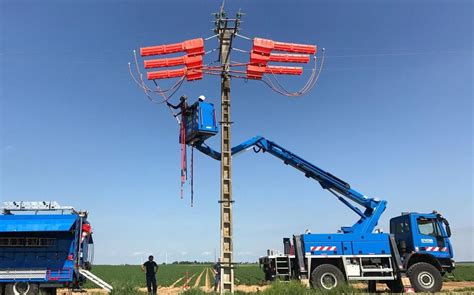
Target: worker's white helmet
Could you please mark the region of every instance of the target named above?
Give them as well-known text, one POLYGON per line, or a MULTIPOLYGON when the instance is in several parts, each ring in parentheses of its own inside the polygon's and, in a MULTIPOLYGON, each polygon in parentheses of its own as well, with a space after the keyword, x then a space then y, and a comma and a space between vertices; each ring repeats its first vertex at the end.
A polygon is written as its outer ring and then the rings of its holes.
POLYGON ((204 101, 205 100, 205 96, 203 95, 201 95, 198 97, 199 101, 204 101))

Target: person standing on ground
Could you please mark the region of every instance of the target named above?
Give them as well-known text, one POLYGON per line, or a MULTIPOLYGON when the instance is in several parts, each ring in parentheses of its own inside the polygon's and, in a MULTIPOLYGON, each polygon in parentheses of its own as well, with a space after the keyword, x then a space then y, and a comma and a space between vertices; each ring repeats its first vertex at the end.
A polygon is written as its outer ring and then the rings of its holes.
POLYGON ((215 274, 214 285, 214 291, 217 292, 220 283, 221 273, 221 266, 220 257, 217 262, 214 264, 213 269, 215 274))
POLYGON ((148 261, 144 263, 141 267, 142 271, 146 272, 146 282, 149 294, 153 294, 153 295, 157 294, 157 286, 156 273, 158 269, 158 267, 157 263, 153 260, 154 258, 151 254, 148 258, 148 261))

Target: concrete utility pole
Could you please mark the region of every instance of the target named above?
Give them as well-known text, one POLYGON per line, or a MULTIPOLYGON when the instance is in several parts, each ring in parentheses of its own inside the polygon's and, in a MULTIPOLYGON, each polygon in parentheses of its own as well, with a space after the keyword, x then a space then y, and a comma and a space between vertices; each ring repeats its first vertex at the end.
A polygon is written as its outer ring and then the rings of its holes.
POLYGON ((231 149, 230 92, 230 77, 228 72, 230 65, 230 61, 229 57, 231 34, 227 29, 222 33, 221 44, 221 52, 220 57, 223 70, 221 76, 221 168, 221 192, 220 196, 221 214, 221 270, 221 292, 229 291, 233 292, 234 277, 233 264, 233 237, 232 214, 232 160, 231 149))
POLYGON ((234 293, 234 276, 233 253, 233 238, 232 207, 233 203, 232 192, 232 165, 231 142, 231 123, 230 85, 231 79, 229 71, 230 69, 230 54, 232 42, 238 29, 241 15, 237 13, 237 18, 233 19, 227 18, 222 8, 220 12, 216 17, 216 30, 220 43, 220 52, 219 59, 222 67, 221 76, 221 174, 221 188, 220 199, 221 219, 220 254, 221 270, 220 293, 230 292, 234 293))
MULTIPOLYGON (((268 62, 308 63, 310 59, 309 53, 314 56, 315 68, 305 86, 296 92, 290 92, 270 81, 265 83, 278 93, 291 97, 300 96, 309 91, 314 85, 320 73, 316 71, 316 46, 303 44, 286 43, 260 38, 250 38, 238 35, 242 15, 239 11, 234 18, 228 18, 224 10, 225 0, 223 0, 220 12, 215 13, 215 35, 205 39, 199 38, 173 44, 145 47, 140 49, 141 57, 148 56, 185 52, 185 56, 164 59, 144 60, 145 68, 158 68, 184 65, 184 67, 170 70, 147 72, 147 80, 152 80, 182 77, 171 89, 158 94, 165 95, 170 91, 176 92, 185 77, 188 81, 201 80, 204 74, 221 75, 221 83, 221 149, 220 200, 220 262, 221 266, 220 279, 220 293, 234 292, 233 232, 233 218, 232 209, 233 203, 232 188, 231 110, 230 83, 232 77, 258 80, 262 80, 264 74, 279 75, 302 75, 303 67, 289 67, 268 65, 268 62), (249 63, 241 63, 231 64, 230 56, 232 49, 232 44, 235 37, 240 37, 253 42, 249 63), (215 37, 219 39, 219 56, 220 68, 203 64, 202 58, 206 53, 204 49, 204 42, 215 37), (231 66, 247 67, 244 71, 231 70, 231 66), (271 53, 273 50, 299 54, 271 53)), ((152 91, 142 85, 149 99, 152 91)), ((184 171, 186 165, 185 159, 182 167, 184 171)), ((186 149, 183 149, 184 158, 186 149)), ((193 145, 197 142, 191 143, 187 145, 193 145)))

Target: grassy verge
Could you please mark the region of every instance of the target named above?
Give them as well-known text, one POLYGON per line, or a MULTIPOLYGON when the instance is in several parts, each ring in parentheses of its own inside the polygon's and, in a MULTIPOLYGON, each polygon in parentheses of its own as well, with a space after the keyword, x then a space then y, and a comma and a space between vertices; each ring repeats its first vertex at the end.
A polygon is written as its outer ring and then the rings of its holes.
POLYGON ((451 281, 474 281, 474 265, 468 264, 459 264, 453 272, 451 277, 448 277, 444 280, 451 281))
POLYGON ((468 287, 464 288, 454 289, 453 292, 460 292, 464 293, 473 294, 474 292, 474 287, 468 287))
POLYGON ((330 295, 359 293, 363 291, 352 287, 350 284, 340 286, 328 291, 319 290, 306 288, 301 282, 297 281, 292 281, 288 282, 275 282, 268 288, 263 291, 262 294, 269 295, 287 295, 285 294, 294 295, 301 295, 326 294, 330 295))

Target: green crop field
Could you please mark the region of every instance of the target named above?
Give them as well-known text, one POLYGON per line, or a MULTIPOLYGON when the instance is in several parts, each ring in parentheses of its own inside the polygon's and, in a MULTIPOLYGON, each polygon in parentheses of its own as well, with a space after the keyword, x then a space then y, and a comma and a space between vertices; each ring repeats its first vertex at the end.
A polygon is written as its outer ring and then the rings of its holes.
MULTIPOLYGON (((93 267, 92 272, 96 275, 115 287, 116 285, 123 284, 142 287, 146 285, 144 281, 144 275, 139 266, 123 265, 118 266, 106 265, 97 265, 93 267)), ((86 288, 97 288, 97 286, 92 283, 88 281, 85 285, 86 288)))
MULTIPOLYGON (((212 265, 206 264, 171 264, 167 265, 160 265, 157 274, 157 282, 159 286, 169 287, 175 283, 175 287, 183 286, 186 280, 185 278, 190 278, 189 285, 194 286, 200 274, 204 271, 198 284, 200 286, 204 286, 206 278, 206 268, 210 268, 209 272, 213 278, 212 265)), ((93 273, 114 286, 119 286, 127 285, 141 288, 146 287, 145 276, 138 265, 120 265, 116 266, 108 265, 95 265, 92 270, 93 273)), ((235 269, 236 284, 253 285, 259 284, 264 280, 264 275, 257 264, 246 264, 242 265, 237 265, 235 269)), ((87 281, 85 288, 95 288, 96 286, 87 281)))
POLYGON ((453 276, 452 278, 448 278, 447 280, 452 281, 474 281, 474 263, 458 263, 452 275, 453 276))
MULTIPOLYGON (((116 266, 108 265, 95 265, 92 270, 93 273, 114 286, 117 285, 131 285, 137 287, 146 287, 145 276, 138 265, 120 265, 116 266)), ((176 286, 181 286, 186 282, 185 277, 192 278, 189 284, 194 284, 194 283, 201 272, 207 267, 211 267, 211 265, 204 265, 197 264, 193 265, 177 264, 171 264, 169 265, 159 265, 157 276, 157 283, 161 286, 170 286, 177 281, 176 286), (182 277, 182 281, 177 282, 182 277)), ((89 282, 84 286, 87 288, 95 288, 95 285, 89 282)), ((204 285, 205 280, 200 279, 203 285, 204 285)))
POLYGON ((243 264, 241 265, 237 265, 235 269, 235 276, 236 284, 251 285, 255 285, 260 284, 263 282, 264 278, 264 274, 263 272, 257 264, 243 264))
MULTIPOLYGON (((209 268, 209 274, 213 276, 212 265, 208 264, 173 264, 169 265, 160 265, 157 275, 158 286, 167 287, 175 284, 175 287, 183 286, 187 277, 189 281, 188 285, 192 287, 195 286, 200 274, 204 272, 199 281, 198 286, 204 286, 206 279, 206 268, 209 268)), ((124 287, 134 288, 138 287, 142 288, 146 287, 145 280, 145 276, 138 265, 122 265, 118 266, 102 265, 98 265, 93 268, 92 272, 114 286, 123 289, 124 287)), ((242 264, 235 267, 235 276, 236 284, 241 285, 258 285, 263 283, 264 277, 263 273, 257 264, 242 264)), ((452 275, 446 278, 447 281, 474 281, 474 264, 459 263, 452 275)), ((92 283, 87 282, 85 288, 97 288, 92 283)))

